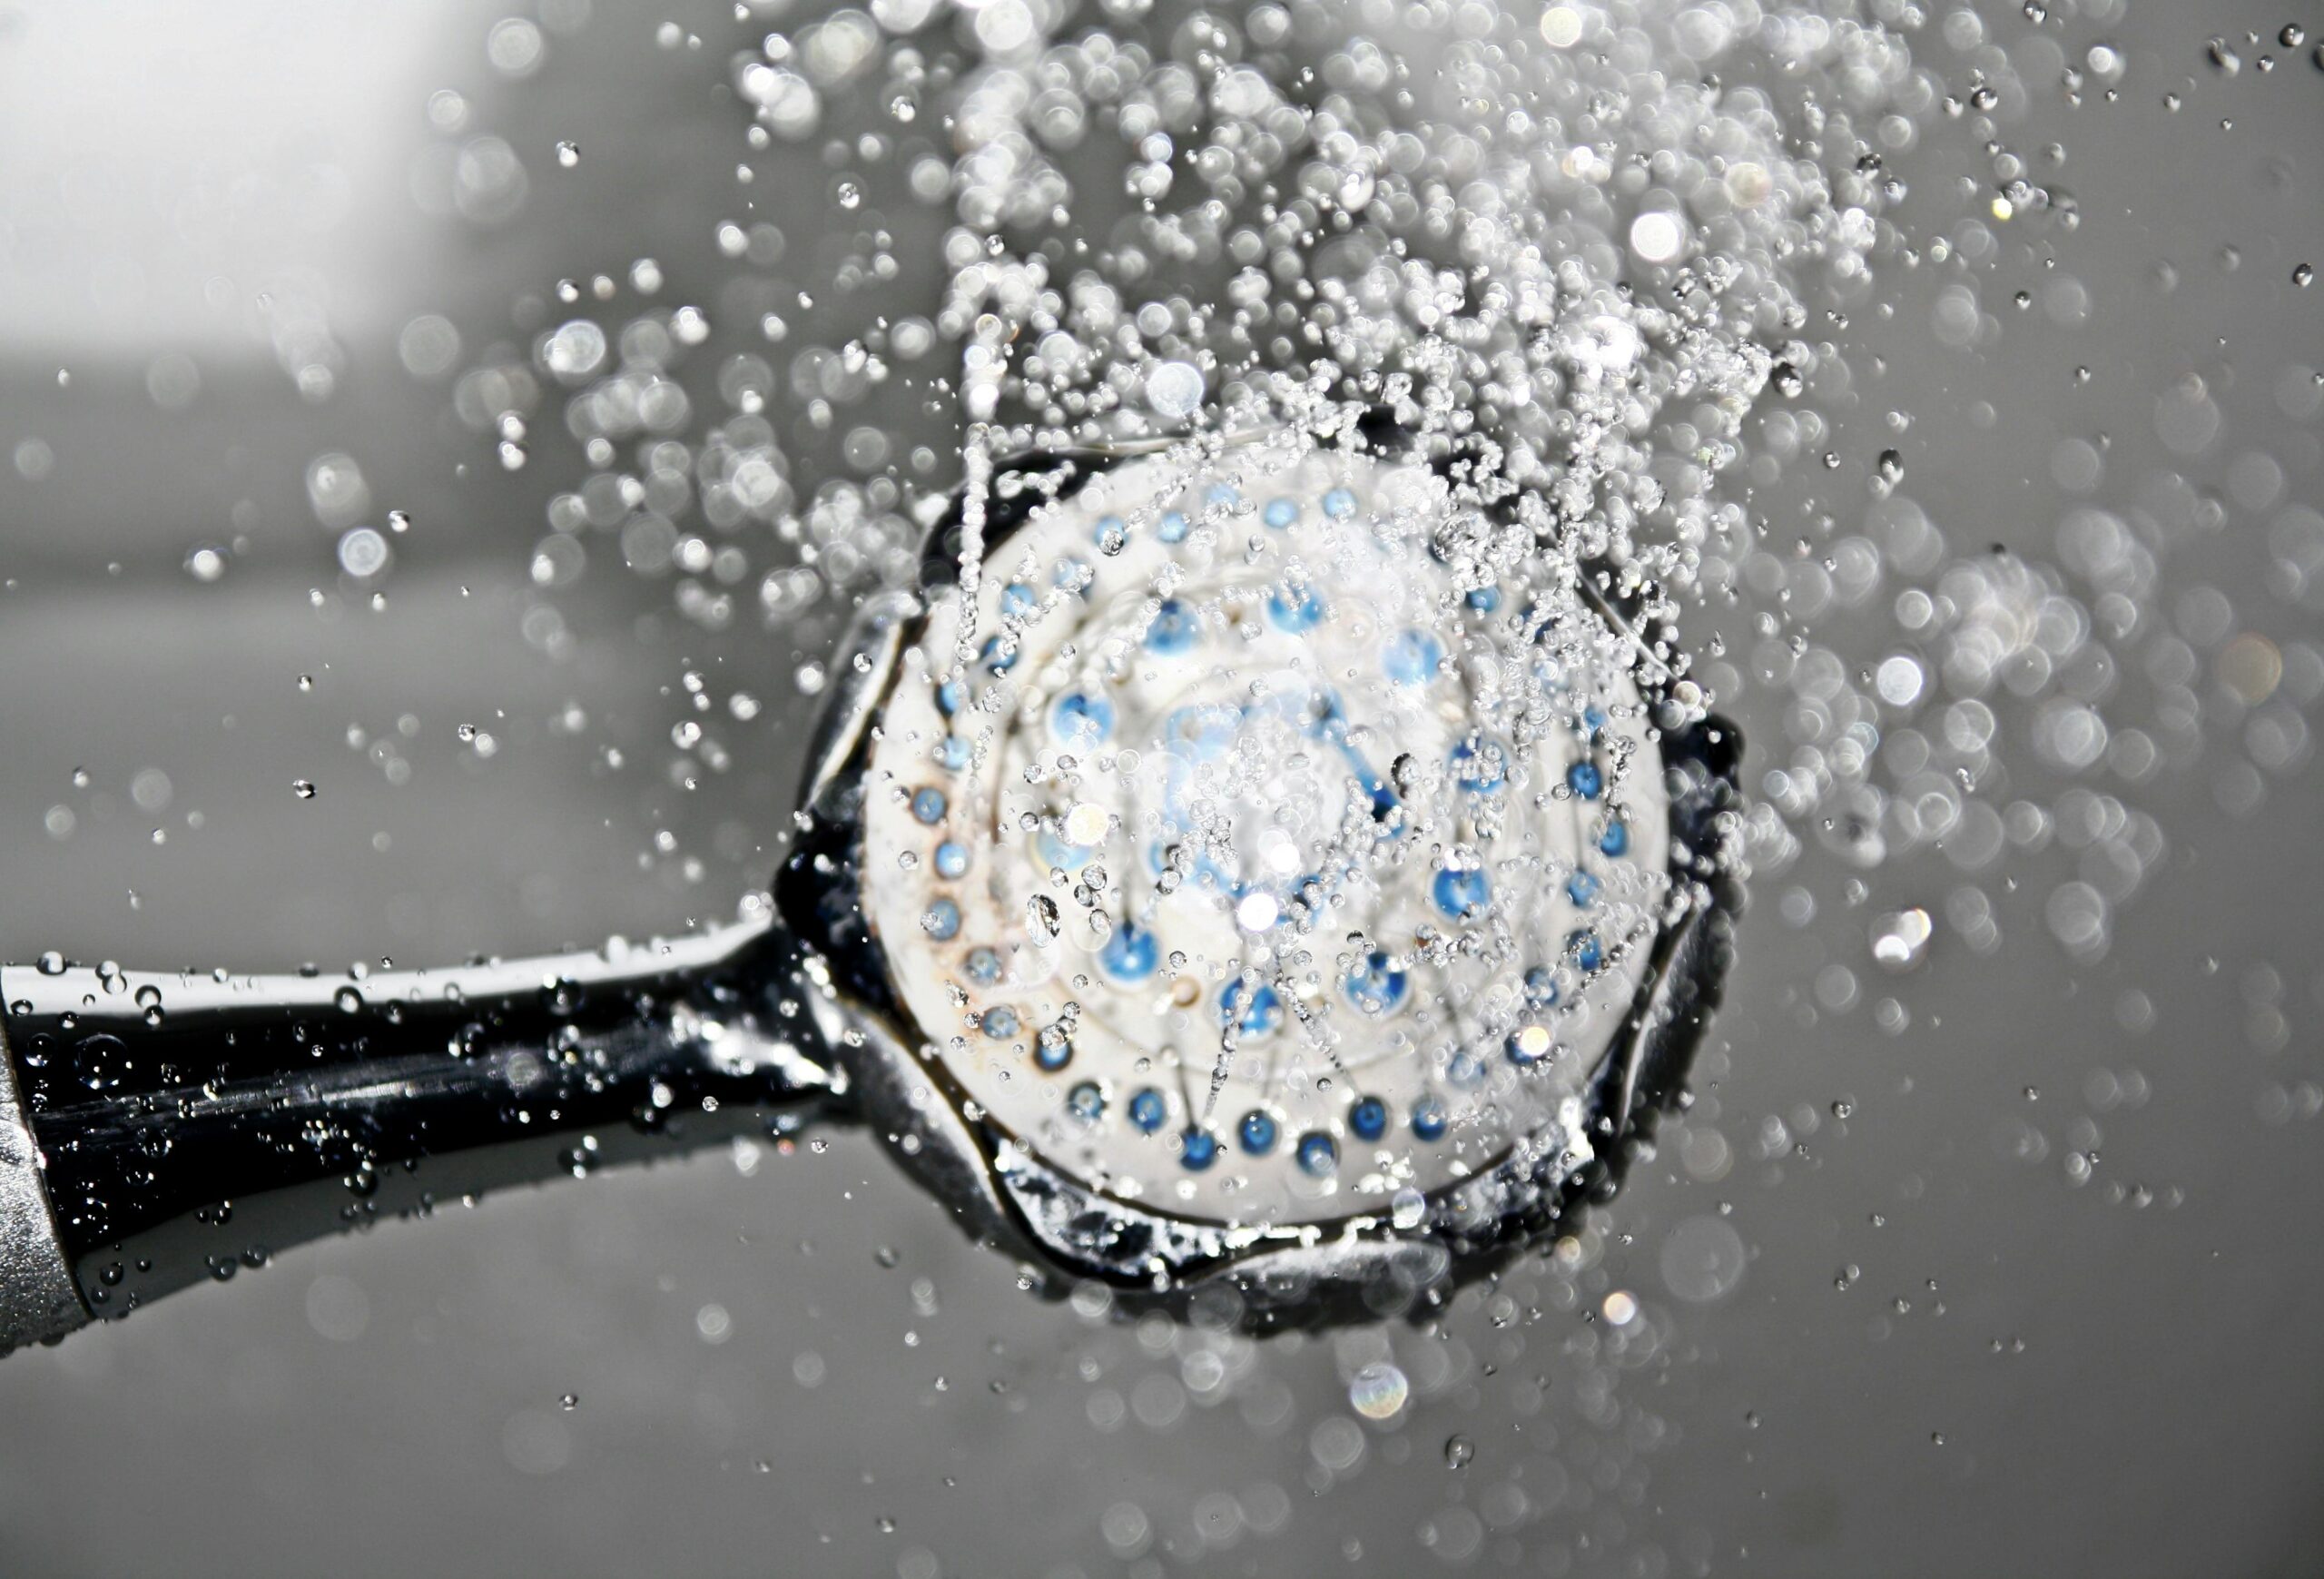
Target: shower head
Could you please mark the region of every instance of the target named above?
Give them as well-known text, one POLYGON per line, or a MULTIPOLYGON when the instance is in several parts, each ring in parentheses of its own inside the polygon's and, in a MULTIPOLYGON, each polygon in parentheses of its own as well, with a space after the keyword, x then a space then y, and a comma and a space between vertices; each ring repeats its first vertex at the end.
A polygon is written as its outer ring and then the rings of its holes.
POLYGON ((868 1110, 926 1179, 1070 1272, 1163 1293, 1230 1280, 1256 1309, 1316 1309, 1340 1293, 1423 1284, 1541 1233, 1573 1199, 1610 1186, 1636 1123, 1673 1089, 1727 962, 1725 825, 1738 740, 1702 709, 1667 640, 1640 633, 1610 567, 1563 559, 1517 509, 1477 505, 1460 465, 1375 420, 1323 440, 1294 427, 1143 452, 1035 457, 1000 467, 934 528, 920 593, 866 609, 844 666, 853 683, 816 745, 799 848, 776 887, 779 907, 825 983, 832 1041, 868 1110))
POLYGON ((1624 567, 1591 561, 1541 501, 1496 491, 1482 463, 1375 419, 970 464, 969 484, 933 513, 919 587, 874 597, 860 614, 808 758, 796 840, 764 922, 631 953, 343 980, 164 976, 44 964, 0 972, 15 1088, 0 1196, 12 1256, 0 1316, 21 1342, 256 1260, 289 1241, 487 1179, 588 1170, 648 1131, 860 1118, 970 1227, 1059 1270, 1169 1303, 1225 1290, 1256 1325, 1386 1310, 1538 1238, 1575 1201, 1612 1189, 1631 1138, 1677 1085, 1726 970, 1736 735, 1704 706, 1672 635, 1624 567))

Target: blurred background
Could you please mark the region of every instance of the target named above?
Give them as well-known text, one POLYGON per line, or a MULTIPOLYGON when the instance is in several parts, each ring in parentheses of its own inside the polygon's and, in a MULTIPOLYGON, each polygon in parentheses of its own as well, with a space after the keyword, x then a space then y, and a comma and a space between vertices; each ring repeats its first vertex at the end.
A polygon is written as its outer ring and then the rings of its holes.
MULTIPOLYGON (((2324 1200, 2317 794, 2306 723, 2324 689, 2315 619, 2324 296, 2300 277, 2324 252, 2324 85, 2309 5, 1929 5, 1915 54, 1963 84, 1998 49, 2029 87, 1999 109, 2080 214, 2037 247, 2005 239, 1965 322, 1940 270, 1882 257, 1870 306, 1829 327, 1856 378, 1823 400, 1827 448, 1860 473, 1886 449, 1952 548, 2053 556, 2061 516, 2099 503, 2168 547, 2157 605, 2189 654, 2181 748, 2117 788, 2157 832, 2094 947, 2048 909, 2065 856, 2030 841, 1983 880, 1984 912, 1948 908, 1962 875, 1934 848, 1866 870, 1821 843, 1756 891, 1690 1111, 1591 1226, 1578 1270, 1529 1266, 1431 1322, 1264 1341, 1031 1298, 857 1132, 675 1158, 281 1253, 271 1267, 0 1366, 0 1568, 18 1574, 1290 1573, 2307 1574, 2324 1569, 2324 1264, 2308 1237, 2324 1200), (1937 917, 1934 941, 1892 977, 1874 954, 1878 918, 1913 906, 1937 917), (1374 1419, 1349 1382, 1385 1360, 1409 1396, 1374 1419)), ((811 7, 227 0, 202 7, 0 7, 0 948, 153 967, 435 962, 724 922, 771 871, 836 617, 701 541, 556 538, 555 511, 587 511, 586 441, 536 390, 573 301, 751 330, 798 498, 901 460, 940 479, 953 420, 897 394, 830 410, 848 339, 872 313, 932 314, 940 214, 863 202, 840 173, 871 106, 833 105, 827 134, 754 148, 729 63, 811 7), (673 726, 700 717, 718 749, 674 752, 673 726)), ((1991 161, 1940 117, 1906 158, 1899 228, 1991 161)), ((640 399, 731 404, 734 342, 718 337, 640 399)), ((1876 665, 1895 626, 1834 617, 1820 638, 1876 665)), ((1781 736, 1783 696, 1739 696, 1748 738, 1781 736)), ((895 132, 894 169, 946 143, 927 125, 895 132)))

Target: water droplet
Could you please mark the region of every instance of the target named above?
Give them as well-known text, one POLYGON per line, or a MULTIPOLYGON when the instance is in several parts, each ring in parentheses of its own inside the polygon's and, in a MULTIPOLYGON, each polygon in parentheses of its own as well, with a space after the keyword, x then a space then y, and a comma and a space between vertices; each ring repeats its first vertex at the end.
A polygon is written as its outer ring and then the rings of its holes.
POLYGON ((1189 419, 1200 407, 1204 394, 1204 379, 1199 370, 1189 362, 1171 361, 1157 365, 1146 377, 1146 392, 1148 404, 1158 415, 1173 419, 1189 419))
POLYGON ((1921 962, 1935 931, 1927 911, 1916 908, 1886 913, 1876 920, 1872 929, 1871 946, 1875 961, 1893 972, 1910 971, 1921 962))
POLYGON ((1349 1384, 1350 1405, 1365 1418, 1379 1421, 1390 1420, 1403 1411, 1409 1397, 1409 1384, 1404 1373, 1392 1362, 1375 1361, 1362 1367, 1349 1384))
POLYGON ((1425 1217, 1426 1206, 1425 1197, 1417 1189, 1408 1187, 1399 1189, 1392 1199, 1391 1221, 1397 1229, 1408 1231, 1420 1226, 1425 1217))
POLYGON ((338 548, 338 558, 342 568, 349 576, 360 579, 373 577, 385 571, 393 557, 386 538, 375 528, 364 525, 350 530, 340 538, 338 548))

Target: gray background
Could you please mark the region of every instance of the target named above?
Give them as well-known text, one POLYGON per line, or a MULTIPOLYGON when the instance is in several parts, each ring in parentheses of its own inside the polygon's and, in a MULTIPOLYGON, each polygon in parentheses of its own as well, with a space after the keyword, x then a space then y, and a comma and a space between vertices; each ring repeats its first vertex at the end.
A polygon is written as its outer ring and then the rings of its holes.
MULTIPOLYGON (((2031 856, 1990 880, 2004 946, 1981 959, 1943 926, 1919 973, 1880 979, 1866 948, 1871 913, 1941 900, 1959 878, 1925 854, 1852 874, 1813 852, 1757 894, 1692 1115, 1595 1224, 1585 1268, 1470 1292, 1437 1325, 1265 1343, 1108 1321, 1029 1298, 855 1132, 791 1155, 711 1153, 534 1190, 281 1255, 271 1268, 0 1366, 0 1567, 10 1573, 1030 1574, 1208 1564, 1224 1573, 1426 1572, 1443 1563, 1535 1573, 2297 1574, 2324 1569, 2324 1264, 2314 1252, 2324 1152, 2297 1099, 2319 1068, 2316 790, 2304 761, 2236 814, 2232 717, 2207 754, 2124 795, 2162 823, 2170 846, 2097 964, 2070 962, 2040 918, 2063 866, 2031 856), (1723 1212, 1751 1255, 1738 1287, 1711 1304, 1676 1298, 1659 1268, 1673 1228, 1723 1212), (1813 982, 1834 961, 1912 1012, 1901 1036, 1816 1007, 1813 982), (1392 1352, 1416 1396, 1392 1424, 1349 1427, 1348 1376, 1392 1352), (1585 1315, 1611 1289, 1636 1290, 1646 1313, 1618 1342, 1585 1315), (1770 901, 1797 885, 1818 900, 1804 926, 1770 901), (2100 1162, 2078 1187, 2062 1162, 2094 1142, 2100 1162), (2152 1001, 2152 1025, 2122 1028, 2132 989, 2152 1001)), ((724 918, 764 873, 791 790, 783 721, 811 710, 790 677, 820 630, 700 632, 673 615, 668 586, 599 568, 556 600, 574 643, 554 659, 519 637, 542 501, 582 469, 555 439, 513 476, 395 363, 395 331, 420 311, 517 345, 556 277, 661 259, 673 301, 720 301, 714 222, 736 213, 743 114, 722 86, 725 55, 774 24, 692 6, 701 47, 656 48, 657 13, 606 5, 527 83, 497 84, 482 54, 494 7, 235 4, 0 12, 0 459, 38 436, 57 459, 36 484, 0 463, 0 952, 241 967, 520 951, 724 918), (428 216, 411 196, 429 90, 453 85, 528 166, 528 206, 496 230, 428 216), (379 500, 414 511, 378 613, 347 592, 299 490, 309 457, 356 453, 379 500), (323 286, 346 370, 330 401, 302 404, 237 305, 280 265, 323 286), (683 793, 665 772, 685 671, 781 705, 728 736, 734 768, 683 793), (215 586, 180 567, 247 499, 247 548, 215 586), (147 366, 170 349, 192 357, 203 384, 183 412, 148 399, 147 366), (346 739, 418 717, 400 786, 346 739), (132 800, 134 775, 160 767, 172 787, 158 813, 132 800), (488 760, 461 743, 462 723, 497 735, 488 760)), ((1976 352, 1943 350, 1928 331, 1936 277, 1892 267, 1843 335, 1862 373, 1830 445, 1861 473, 1893 408, 1912 410, 1908 485, 1961 552, 1991 540, 2043 556, 2063 503, 2049 460, 2061 438, 2108 439, 2104 501, 2166 467, 2214 493, 2236 455, 2272 455, 2297 501, 2319 503, 2318 427, 2279 408, 2283 368, 2324 361, 2324 291, 2292 287, 2293 264, 2324 256, 2324 81, 2304 48, 2225 79, 2202 63, 2211 31, 2321 22, 2314 5, 2136 5, 2121 23, 2051 30, 2075 53, 2102 36, 2127 51, 2120 103, 2071 105, 2040 76, 2012 144, 2060 143, 2083 223, 2048 241, 2094 305, 2078 328, 2006 306, 2047 274, 2014 239, 1982 288, 2005 332, 1976 352), (2207 379, 2226 430, 2192 460, 2158 450, 2156 396, 2191 370, 2207 379)), ((2229 506, 2218 532, 2167 563, 2162 603, 2205 585, 2279 642, 2318 637, 2313 613, 2270 592, 2266 519, 2229 506)), ((1901 224, 1950 225, 1979 150, 1940 120, 1914 160, 1901 224)), ((829 171, 792 154, 789 281, 808 286, 829 171)), ((894 212, 913 269, 894 294, 925 304, 926 229, 894 212)), ((1872 661, 1886 649, 1877 621, 1826 638, 1872 661)), ((1915 52, 1956 81, 1963 63, 1928 33, 1915 52)), ((1984 8, 2004 43, 2027 31, 2015 4, 1984 8)), ((1779 717, 1747 697, 1746 725, 1772 740, 1779 717)))

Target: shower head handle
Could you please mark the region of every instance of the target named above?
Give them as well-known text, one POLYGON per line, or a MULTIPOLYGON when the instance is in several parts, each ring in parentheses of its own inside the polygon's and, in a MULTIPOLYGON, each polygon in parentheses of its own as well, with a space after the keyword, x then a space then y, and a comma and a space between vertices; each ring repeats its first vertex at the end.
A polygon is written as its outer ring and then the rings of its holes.
POLYGON ((0 969, 7 1056, 0 1071, 0 1347, 59 1335, 92 1317, 120 1317, 162 1293, 259 1264, 290 1243, 399 1214, 419 1214, 490 1185, 595 1169, 661 1137, 704 1140, 769 1121, 793 1124, 836 1086, 811 1013, 785 987, 797 979, 783 935, 761 923, 592 953, 358 975, 133 972, 57 962, 0 969))

